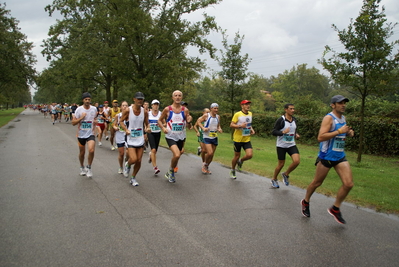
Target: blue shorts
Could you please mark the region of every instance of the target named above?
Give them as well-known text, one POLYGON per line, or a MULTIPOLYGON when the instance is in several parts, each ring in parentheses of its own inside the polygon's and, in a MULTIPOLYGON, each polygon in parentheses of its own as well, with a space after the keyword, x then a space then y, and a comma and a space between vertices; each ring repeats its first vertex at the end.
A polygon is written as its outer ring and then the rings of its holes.
POLYGON ((212 144, 216 146, 218 145, 218 138, 203 138, 203 143, 206 144, 212 144))

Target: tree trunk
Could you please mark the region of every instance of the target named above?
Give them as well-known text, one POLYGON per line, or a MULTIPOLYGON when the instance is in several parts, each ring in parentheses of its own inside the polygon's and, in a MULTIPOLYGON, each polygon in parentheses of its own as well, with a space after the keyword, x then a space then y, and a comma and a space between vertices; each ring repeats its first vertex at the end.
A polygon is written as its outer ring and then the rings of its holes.
POLYGON ((357 161, 359 164, 361 161, 362 155, 364 148, 364 118, 365 104, 365 100, 366 96, 362 96, 361 109, 360 117, 361 119, 360 125, 359 144, 358 154, 357 161))

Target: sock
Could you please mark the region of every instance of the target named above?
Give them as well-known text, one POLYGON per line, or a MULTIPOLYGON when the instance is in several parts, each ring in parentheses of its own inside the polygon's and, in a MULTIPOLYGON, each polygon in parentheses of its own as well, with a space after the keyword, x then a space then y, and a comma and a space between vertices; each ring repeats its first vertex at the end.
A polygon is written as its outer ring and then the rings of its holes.
POLYGON ((338 212, 339 210, 339 208, 333 205, 332 208, 333 210, 338 212))

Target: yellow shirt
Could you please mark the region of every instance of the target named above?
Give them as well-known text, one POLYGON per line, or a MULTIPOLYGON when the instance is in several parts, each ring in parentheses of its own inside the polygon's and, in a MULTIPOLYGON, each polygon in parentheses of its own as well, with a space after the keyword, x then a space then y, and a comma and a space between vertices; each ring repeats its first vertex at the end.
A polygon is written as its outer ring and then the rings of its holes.
POLYGON ((237 124, 240 125, 245 122, 247 123, 247 127, 245 128, 234 129, 233 140, 235 142, 248 142, 250 141, 250 137, 252 121, 252 114, 249 110, 248 114, 246 114, 241 111, 240 111, 236 113, 235 113, 232 119, 232 122, 237 124))

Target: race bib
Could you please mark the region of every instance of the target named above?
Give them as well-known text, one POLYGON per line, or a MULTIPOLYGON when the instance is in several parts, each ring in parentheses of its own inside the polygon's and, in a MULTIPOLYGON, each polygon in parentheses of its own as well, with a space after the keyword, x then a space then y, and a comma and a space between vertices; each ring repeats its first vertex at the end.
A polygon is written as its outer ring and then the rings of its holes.
POLYGON ((136 128, 134 129, 130 129, 130 138, 138 138, 143 136, 143 129, 141 128, 136 128))
POLYGON ((82 121, 81 124, 81 130, 86 131, 88 131, 92 129, 92 126, 93 122, 91 121, 82 121))
POLYGON ((157 123, 150 123, 151 132, 152 131, 159 131, 160 129, 160 128, 157 123))
POLYGON ((334 142, 333 145, 332 150, 338 152, 342 152, 344 151, 345 143, 346 136, 337 136, 334 138, 334 142))
POLYGON ((283 134, 283 142, 286 143, 294 143, 294 134, 289 134, 289 133, 287 134, 283 134))
POLYGON ((249 136, 251 131, 251 128, 242 128, 242 136, 249 136))
POLYGON ((105 123, 104 122, 104 120, 102 119, 98 119, 98 123, 101 124, 105 123))
POLYGON ((171 128, 173 132, 182 132, 184 127, 184 123, 172 123, 171 128))

